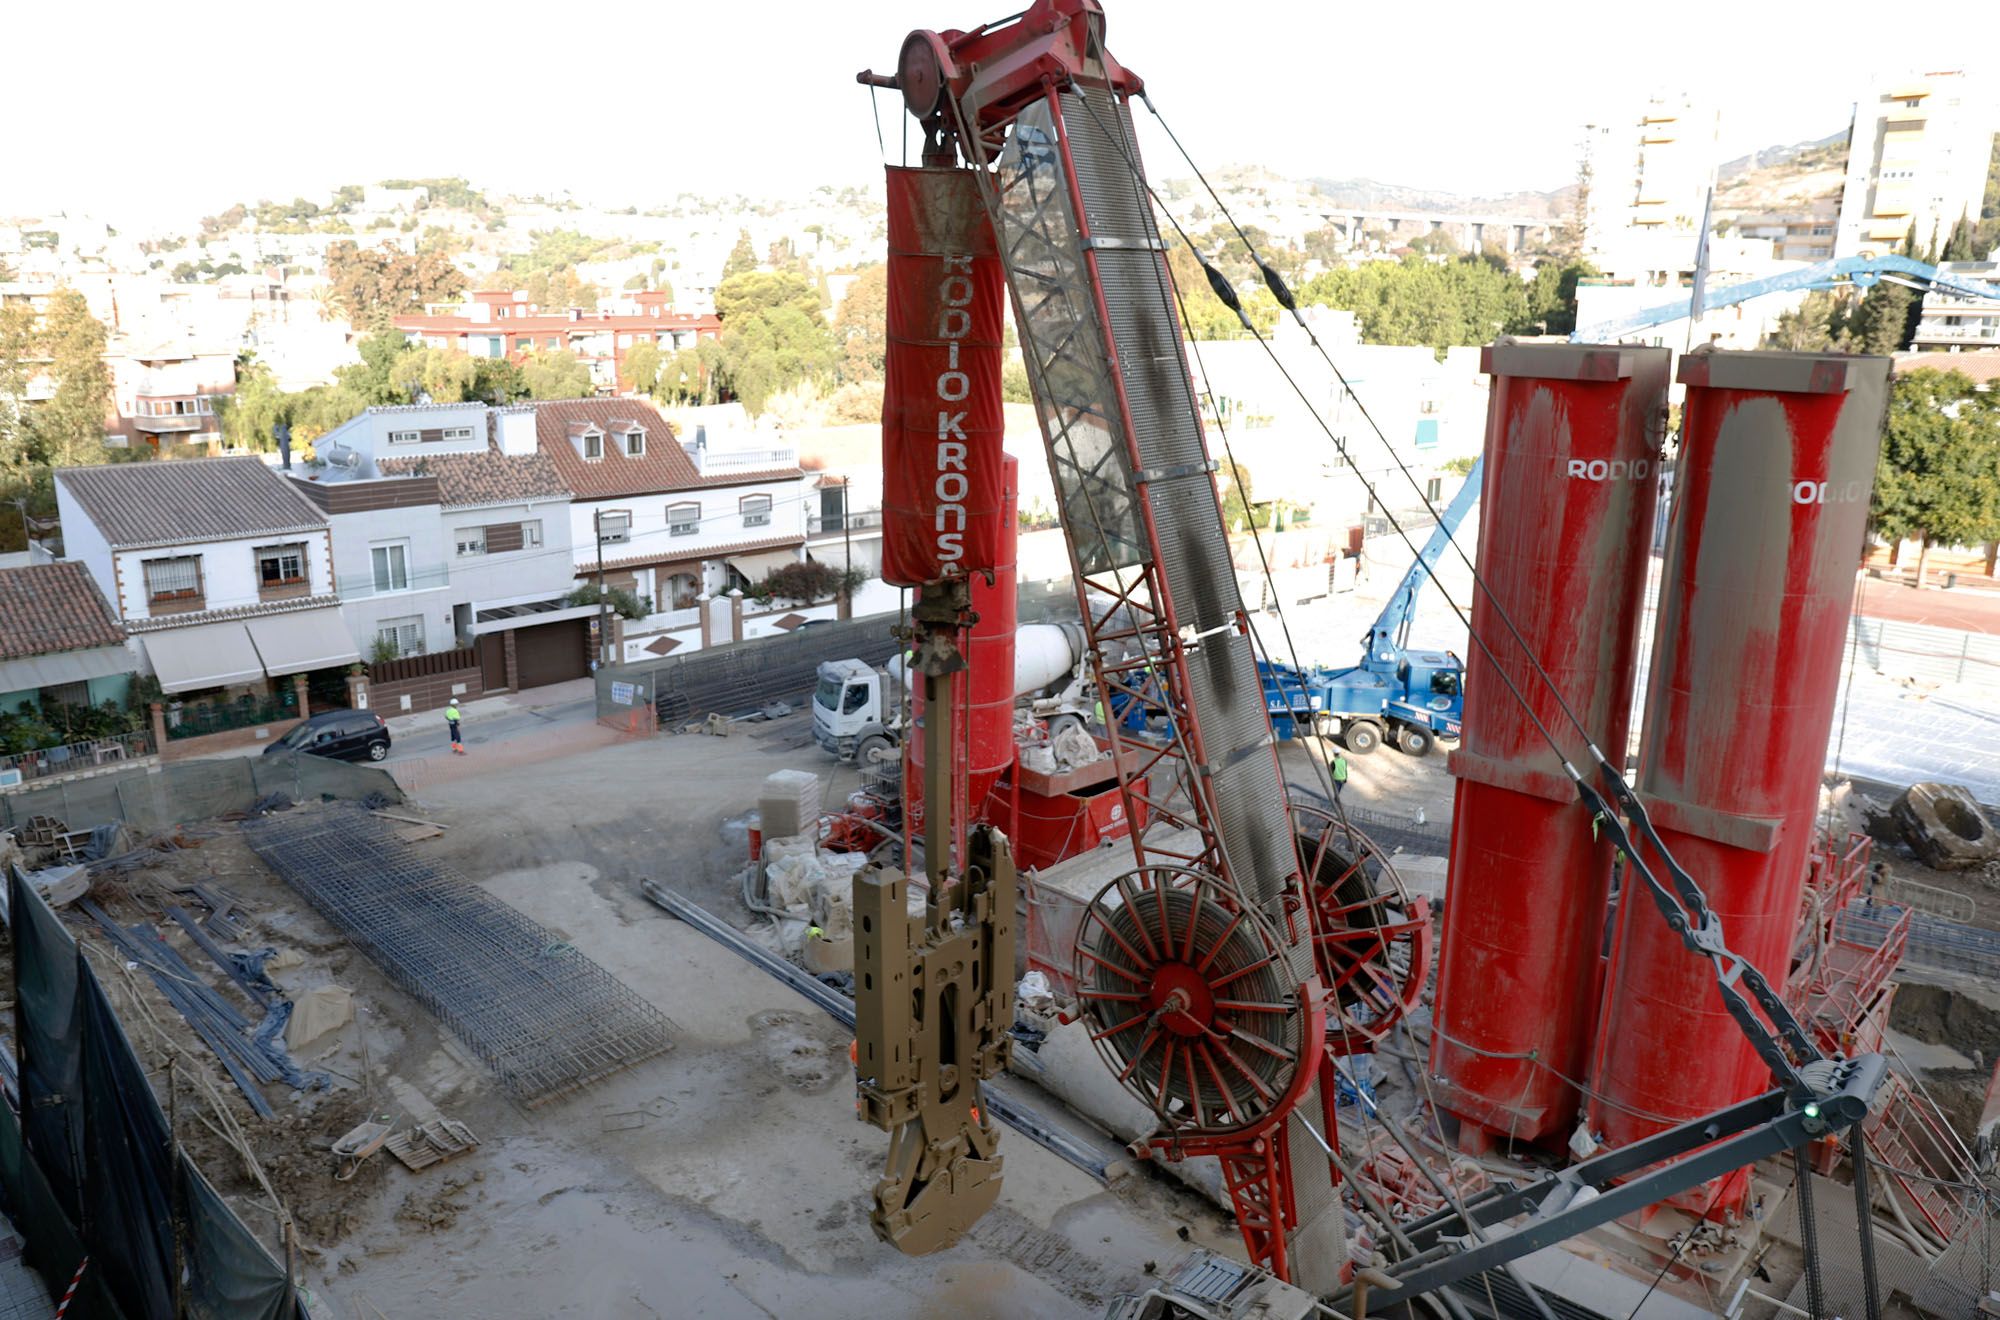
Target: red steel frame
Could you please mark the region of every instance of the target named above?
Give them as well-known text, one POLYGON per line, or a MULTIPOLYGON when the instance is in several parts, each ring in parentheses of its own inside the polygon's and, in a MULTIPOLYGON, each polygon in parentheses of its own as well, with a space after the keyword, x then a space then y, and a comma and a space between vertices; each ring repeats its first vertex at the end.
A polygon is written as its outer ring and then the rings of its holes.
MULTIPOLYGON (((1104 367, 1121 409, 1117 434, 1133 473, 1144 469, 1097 263, 1059 95, 1081 77, 1107 84, 1115 95, 1130 97, 1141 84, 1101 50, 1102 13, 1094 0, 1038 0, 1016 21, 970 32, 912 33, 905 43, 899 81, 910 108, 932 128, 954 119, 958 146, 978 173, 996 230, 1003 229, 1002 200, 992 167, 1011 123, 1038 101, 1048 108, 1105 355, 1104 367)), ((1201 844, 1194 854, 1147 848, 1137 832, 1131 836, 1136 866, 1171 858, 1217 876, 1247 906, 1250 892, 1234 873, 1215 822, 1205 741, 1190 695, 1185 643, 1161 567, 1161 543, 1148 499, 1140 486, 1134 501, 1147 552, 1140 564, 1093 574, 1085 571, 1074 534, 1066 537, 1097 680, 1108 709, 1118 691, 1165 713, 1172 734, 1163 745, 1136 742, 1107 720, 1128 820, 1143 818, 1195 831, 1201 844)), ((1219 1132, 1186 1126, 1152 1142, 1167 1156, 1218 1155, 1252 1262, 1288 1279, 1287 1231, 1298 1224, 1285 1122, 1316 1080, 1322 1083, 1323 1136, 1337 1142, 1332 1069, 1325 1053, 1326 1006, 1319 983, 1311 979, 1299 988, 1299 1048, 1286 1089, 1252 1126, 1219 1132)), ((1313 935, 1300 869, 1285 878, 1284 938, 1294 944, 1313 935)), ((1013 268, 1008 268, 1018 331, 1029 342, 1029 321, 1013 268)), ((1249 619, 1239 606, 1232 627, 1249 639, 1249 619)), ((1034 352, 1029 353, 1038 393, 1049 398, 1034 352)), ((952 149, 934 139, 927 155, 952 149)), ((1278 773, 1275 739, 1267 750, 1278 773)), ((1172 280, 1160 255, 1161 279, 1172 280)))

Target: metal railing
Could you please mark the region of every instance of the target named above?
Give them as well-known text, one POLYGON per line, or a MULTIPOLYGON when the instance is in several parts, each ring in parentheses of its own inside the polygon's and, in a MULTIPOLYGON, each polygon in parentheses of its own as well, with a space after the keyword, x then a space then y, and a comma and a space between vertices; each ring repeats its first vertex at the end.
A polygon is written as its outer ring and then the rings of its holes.
POLYGON ((232 701, 169 705, 165 713, 167 737, 171 741, 298 718, 297 694, 288 683, 277 693, 261 697, 245 696, 232 701))
POLYGON ((807 522, 807 532, 808 536, 827 535, 838 535, 844 532, 879 530, 882 526, 882 514, 880 510, 858 510, 843 517, 839 515, 809 515, 807 522))
POLYGON ((104 765, 139 759, 153 754, 156 750, 150 730, 141 730, 0 757, 0 787, 70 774, 104 765))

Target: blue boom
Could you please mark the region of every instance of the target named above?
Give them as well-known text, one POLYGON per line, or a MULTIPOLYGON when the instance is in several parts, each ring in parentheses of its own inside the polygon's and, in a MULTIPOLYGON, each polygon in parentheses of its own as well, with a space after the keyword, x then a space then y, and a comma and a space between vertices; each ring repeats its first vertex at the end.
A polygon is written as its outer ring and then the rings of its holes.
POLYGON ((1295 737, 1305 724, 1338 734, 1351 752, 1370 753, 1387 736, 1408 754, 1424 756, 1438 738, 1457 739, 1463 711, 1463 663, 1451 652, 1410 650, 1407 643, 1418 595, 1477 498, 1484 458, 1474 464, 1428 539, 1367 633, 1362 663, 1345 669, 1314 665, 1303 669, 1266 660, 1259 665, 1269 715, 1279 738, 1295 737))

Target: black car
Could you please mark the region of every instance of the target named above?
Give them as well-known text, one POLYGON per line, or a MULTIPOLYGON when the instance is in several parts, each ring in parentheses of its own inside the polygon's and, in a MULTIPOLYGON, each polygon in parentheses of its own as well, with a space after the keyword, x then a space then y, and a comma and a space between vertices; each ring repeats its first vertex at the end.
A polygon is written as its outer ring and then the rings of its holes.
POLYGON ((390 733, 381 717, 371 712, 339 708, 311 716, 264 749, 264 755, 303 752, 335 759, 382 761, 387 755, 391 745, 390 733))

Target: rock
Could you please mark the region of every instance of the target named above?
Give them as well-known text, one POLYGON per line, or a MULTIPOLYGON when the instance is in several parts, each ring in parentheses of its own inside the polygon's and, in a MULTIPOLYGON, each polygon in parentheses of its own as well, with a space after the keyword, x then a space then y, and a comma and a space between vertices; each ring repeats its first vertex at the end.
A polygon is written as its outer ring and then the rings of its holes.
POLYGON ((2000 857, 2000 836, 1968 789, 1961 786, 1936 783, 1914 784, 1898 798, 1891 812, 1915 852, 1927 865, 1940 870, 1973 869, 2000 857))

